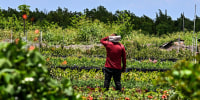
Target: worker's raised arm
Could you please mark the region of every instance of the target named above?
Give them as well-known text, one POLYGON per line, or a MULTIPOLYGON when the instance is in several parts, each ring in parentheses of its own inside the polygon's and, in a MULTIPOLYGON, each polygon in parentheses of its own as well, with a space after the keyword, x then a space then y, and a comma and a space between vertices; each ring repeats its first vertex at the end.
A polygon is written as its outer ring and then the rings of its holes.
POLYGON ((108 36, 103 38, 99 41, 105 46, 108 42, 107 39, 108 41, 108 36))

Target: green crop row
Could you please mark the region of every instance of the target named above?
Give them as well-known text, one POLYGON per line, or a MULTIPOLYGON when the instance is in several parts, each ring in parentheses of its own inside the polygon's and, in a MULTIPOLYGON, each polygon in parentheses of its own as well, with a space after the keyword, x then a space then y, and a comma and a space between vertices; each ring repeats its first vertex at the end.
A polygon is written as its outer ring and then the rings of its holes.
MULTIPOLYGON (((68 57, 64 57, 66 58, 60 57, 46 57, 46 64, 51 67, 73 67, 77 66, 78 67, 94 67, 103 68, 105 64, 106 59, 105 58, 91 57, 74 57, 70 56, 68 57)), ((127 60, 127 68, 132 68, 149 69, 168 69, 172 68, 172 67, 174 64, 174 62, 170 61, 158 61, 155 63, 151 62, 148 60, 139 61, 135 60, 127 60)))
MULTIPOLYGON (((178 54, 177 51, 177 50, 168 51, 162 50, 158 48, 154 47, 140 47, 140 50, 139 47, 134 47, 134 45, 128 44, 126 48, 127 59, 132 59, 143 60, 151 58, 159 60, 161 60, 166 59, 164 60, 171 59, 188 59, 192 57, 192 55, 191 51, 187 50, 180 50, 178 54)), ((41 53, 44 55, 60 57, 73 56, 79 56, 90 57, 92 56, 97 57, 101 57, 105 58, 106 56, 106 51, 104 47, 102 46, 93 45, 95 46, 90 48, 91 49, 77 48, 71 48, 73 47, 64 48, 58 47, 60 48, 52 47, 44 47, 41 49, 41 53)))

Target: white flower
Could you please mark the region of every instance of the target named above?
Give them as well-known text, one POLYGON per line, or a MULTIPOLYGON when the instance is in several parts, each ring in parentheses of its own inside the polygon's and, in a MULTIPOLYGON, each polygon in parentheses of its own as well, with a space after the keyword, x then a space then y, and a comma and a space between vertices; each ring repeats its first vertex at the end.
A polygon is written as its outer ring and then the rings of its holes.
POLYGON ((27 81, 34 81, 34 78, 30 77, 28 77, 23 80, 27 81))
POLYGON ((21 90, 21 86, 16 87, 20 90, 21 90))
POLYGON ((38 81, 43 81, 44 79, 44 77, 42 77, 38 79, 40 80, 38 81))
POLYGON ((39 62, 38 67, 41 67, 43 65, 40 63, 39 62))
POLYGON ((25 56, 30 57, 30 54, 29 53, 25 56))

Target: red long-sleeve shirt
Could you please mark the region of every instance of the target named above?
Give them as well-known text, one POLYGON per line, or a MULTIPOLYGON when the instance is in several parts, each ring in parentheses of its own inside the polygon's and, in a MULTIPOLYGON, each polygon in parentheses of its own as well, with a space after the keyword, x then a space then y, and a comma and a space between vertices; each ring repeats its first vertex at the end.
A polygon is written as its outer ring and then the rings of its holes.
POLYGON ((107 56, 106 60, 105 67, 116 69, 123 69, 125 72, 126 66, 126 54, 125 49, 123 45, 119 43, 115 43, 108 41, 106 40, 108 40, 108 36, 106 37, 101 39, 100 41, 105 47, 107 52, 107 56), (121 67, 121 62, 123 63, 123 67, 121 67))

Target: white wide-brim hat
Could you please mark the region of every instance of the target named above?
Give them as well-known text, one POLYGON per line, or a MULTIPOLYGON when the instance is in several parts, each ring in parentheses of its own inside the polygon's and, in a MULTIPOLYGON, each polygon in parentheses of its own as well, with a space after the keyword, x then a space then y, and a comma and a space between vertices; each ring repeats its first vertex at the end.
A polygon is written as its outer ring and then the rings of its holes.
POLYGON ((114 42, 119 42, 121 40, 121 36, 109 36, 109 41, 114 42))

